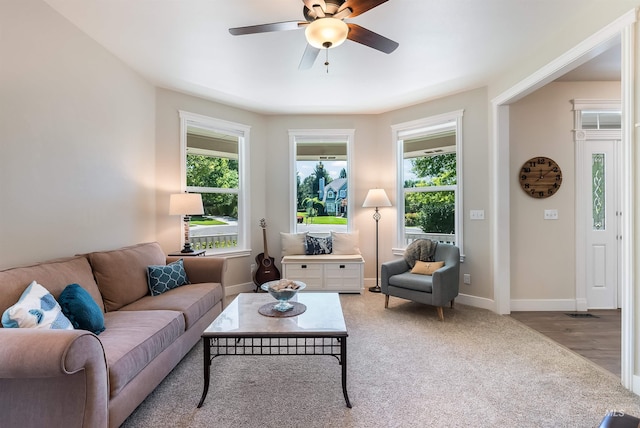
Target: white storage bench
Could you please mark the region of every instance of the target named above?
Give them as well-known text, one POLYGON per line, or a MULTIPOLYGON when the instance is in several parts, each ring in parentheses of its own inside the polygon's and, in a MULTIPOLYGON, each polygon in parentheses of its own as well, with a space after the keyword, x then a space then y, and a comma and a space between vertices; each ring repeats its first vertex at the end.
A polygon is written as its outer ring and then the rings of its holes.
POLYGON ((307 285, 305 291, 321 291, 347 293, 362 293, 364 286, 364 260, 361 255, 347 255, 326 254, 322 255, 294 255, 284 256, 281 261, 283 273, 283 278, 302 281, 307 285))

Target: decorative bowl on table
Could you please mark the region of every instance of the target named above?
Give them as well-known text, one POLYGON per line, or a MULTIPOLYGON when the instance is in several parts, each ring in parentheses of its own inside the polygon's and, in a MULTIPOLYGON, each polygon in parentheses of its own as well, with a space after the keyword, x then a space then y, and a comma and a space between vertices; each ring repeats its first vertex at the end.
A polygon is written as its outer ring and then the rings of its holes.
POLYGON ((285 279, 279 279, 281 280, 270 281, 261 285, 262 290, 266 291, 279 302, 274 305, 273 309, 280 312, 285 312, 291 310, 294 306, 288 301, 291 299, 297 294, 297 292, 305 288, 306 284, 302 282, 285 279))

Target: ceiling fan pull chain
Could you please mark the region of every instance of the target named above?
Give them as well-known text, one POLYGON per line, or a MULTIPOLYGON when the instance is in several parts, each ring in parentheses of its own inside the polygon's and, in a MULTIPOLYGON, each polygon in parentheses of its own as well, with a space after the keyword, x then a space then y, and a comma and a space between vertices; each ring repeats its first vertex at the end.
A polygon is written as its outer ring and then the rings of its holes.
POLYGON ((327 48, 325 49, 326 53, 326 59, 324 64, 326 67, 326 72, 328 75, 329 69, 329 64, 328 55, 329 49, 327 48))

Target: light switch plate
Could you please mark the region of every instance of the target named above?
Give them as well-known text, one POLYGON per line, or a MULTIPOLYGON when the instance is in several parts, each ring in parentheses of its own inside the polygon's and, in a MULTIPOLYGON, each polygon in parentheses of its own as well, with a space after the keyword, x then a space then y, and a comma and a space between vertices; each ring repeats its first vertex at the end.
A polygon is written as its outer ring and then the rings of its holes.
POLYGON ((544 219, 547 220, 557 220, 558 218, 558 210, 556 209, 548 209, 544 211, 544 219))
POLYGON ((473 220, 484 220, 484 210, 470 210, 470 219, 473 220))

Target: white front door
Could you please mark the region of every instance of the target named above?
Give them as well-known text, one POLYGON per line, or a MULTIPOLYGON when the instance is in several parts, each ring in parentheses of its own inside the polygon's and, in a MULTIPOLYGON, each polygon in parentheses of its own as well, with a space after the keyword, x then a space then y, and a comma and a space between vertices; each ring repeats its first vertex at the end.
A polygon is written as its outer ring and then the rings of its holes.
POLYGON ((584 204, 580 209, 586 210, 584 231, 585 253, 585 259, 586 301, 588 309, 615 309, 619 307, 618 300, 618 262, 619 230, 619 212, 617 208, 616 185, 616 157, 618 141, 610 141, 589 140, 585 141, 583 161, 583 178, 578 186, 578 191, 582 192, 584 204))

